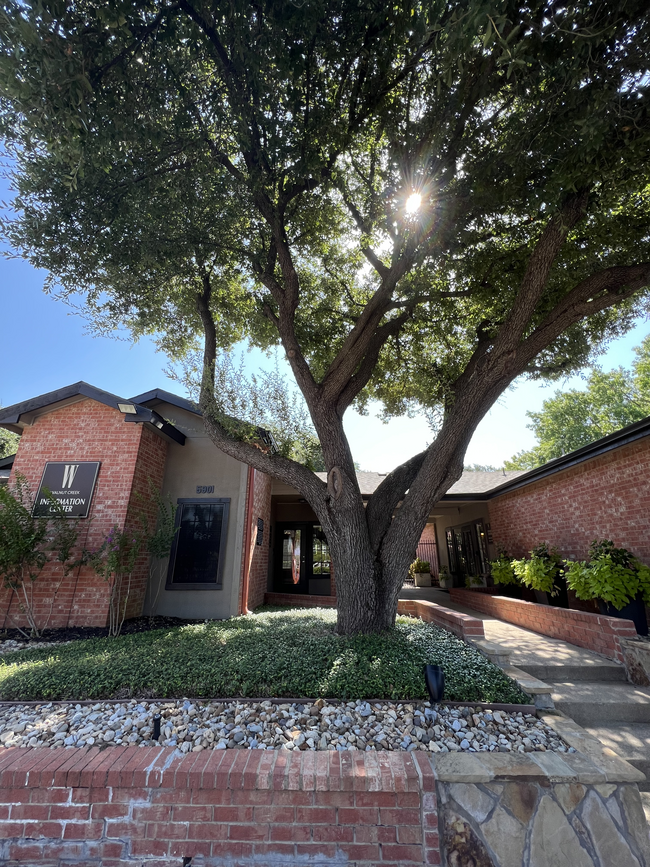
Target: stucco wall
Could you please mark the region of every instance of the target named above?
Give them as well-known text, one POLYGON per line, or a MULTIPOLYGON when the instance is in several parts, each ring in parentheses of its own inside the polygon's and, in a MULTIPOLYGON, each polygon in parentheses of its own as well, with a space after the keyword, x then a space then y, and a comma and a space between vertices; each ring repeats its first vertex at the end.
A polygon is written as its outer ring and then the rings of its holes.
POLYGON ((174 503, 180 498, 200 500, 218 497, 230 498, 230 505, 222 588, 208 587, 204 590, 165 589, 166 571, 162 577, 162 585, 158 594, 150 588, 145 609, 147 613, 186 618, 225 619, 238 613, 247 481, 247 466, 221 452, 209 439, 200 416, 169 404, 156 405, 156 411, 176 426, 187 438, 183 446, 170 442, 163 486, 163 495, 169 495, 174 503), (209 494, 196 494, 197 486, 214 486, 214 492, 209 494))

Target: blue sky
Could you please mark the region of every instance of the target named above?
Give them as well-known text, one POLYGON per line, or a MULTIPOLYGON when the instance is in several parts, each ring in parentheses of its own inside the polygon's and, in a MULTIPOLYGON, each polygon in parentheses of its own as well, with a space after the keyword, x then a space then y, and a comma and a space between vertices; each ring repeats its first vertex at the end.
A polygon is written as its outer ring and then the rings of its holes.
MULTIPOLYGON (((179 393, 181 386, 165 377, 166 357, 156 352, 153 342, 145 338, 136 344, 88 335, 83 317, 72 313, 69 307, 42 292, 45 274, 36 270, 23 260, 0 258, 0 405, 6 406, 81 380, 127 398, 157 386, 179 393)), ((580 387, 582 381, 575 377, 565 383, 546 385, 523 383, 503 396, 481 423, 469 447, 465 462, 499 465, 517 451, 530 448, 536 442, 527 427, 526 410, 535 410, 558 388, 580 387)), ((363 469, 386 472, 423 448, 431 439, 431 433, 424 419, 395 419, 385 426, 375 417, 361 417, 350 411, 346 416, 346 427, 353 453, 363 469)), ((642 321, 631 332, 611 345, 601 364, 606 370, 619 365, 629 366, 634 358, 633 350, 650 331, 650 323, 642 321)), ((253 353, 247 362, 253 370, 266 361, 261 353, 253 353)), ((6 182, 0 179, 0 202, 11 198, 6 182)))

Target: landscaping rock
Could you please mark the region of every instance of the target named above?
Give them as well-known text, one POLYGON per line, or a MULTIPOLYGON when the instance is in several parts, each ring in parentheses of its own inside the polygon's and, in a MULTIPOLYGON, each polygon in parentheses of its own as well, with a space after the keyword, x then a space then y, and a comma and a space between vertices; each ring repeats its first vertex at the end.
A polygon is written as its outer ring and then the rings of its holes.
POLYGON ((239 701, 200 702, 181 699, 157 702, 131 700, 117 703, 101 702, 92 705, 44 703, 30 706, 17 704, 0 707, 0 744, 7 747, 30 746, 70 747, 97 744, 152 745, 153 714, 161 714, 161 745, 178 747, 183 750, 236 748, 267 749, 399 751, 426 751, 434 753, 511 752, 514 756, 523 751, 539 754, 547 751, 576 752, 563 742, 557 733, 525 708, 518 712, 491 712, 478 707, 431 706, 428 702, 416 703, 355 701, 334 704, 320 699, 313 704, 239 701))

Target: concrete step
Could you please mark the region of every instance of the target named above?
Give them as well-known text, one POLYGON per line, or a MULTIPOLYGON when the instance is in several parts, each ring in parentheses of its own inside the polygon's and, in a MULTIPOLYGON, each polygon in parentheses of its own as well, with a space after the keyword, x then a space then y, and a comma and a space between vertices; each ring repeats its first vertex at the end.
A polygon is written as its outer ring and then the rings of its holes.
POLYGON ((581 664, 561 663, 557 664, 547 663, 516 663, 520 668, 542 681, 547 683, 584 682, 626 682, 625 669, 623 665, 603 659, 591 665, 587 666, 581 664))
POLYGON ((646 774, 647 782, 638 784, 641 790, 647 792, 648 796, 645 800, 650 810, 650 724, 644 723, 620 723, 606 726, 585 726, 587 731, 631 764, 646 774))
POLYGON ((650 689, 622 683, 609 682, 601 683, 579 682, 554 683, 552 697, 556 708, 576 721, 579 725, 587 727, 596 723, 600 726, 608 726, 612 723, 650 723, 650 689))

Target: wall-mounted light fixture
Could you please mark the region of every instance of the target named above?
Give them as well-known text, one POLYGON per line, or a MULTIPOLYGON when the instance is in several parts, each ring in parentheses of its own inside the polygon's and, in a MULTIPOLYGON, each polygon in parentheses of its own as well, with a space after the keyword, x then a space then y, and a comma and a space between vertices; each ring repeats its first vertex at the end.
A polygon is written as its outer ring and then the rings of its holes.
POLYGON ((131 403, 118 403, 118 407, 119 411, 128 414, 137 414, 137 410, 135 405, 131 403))

